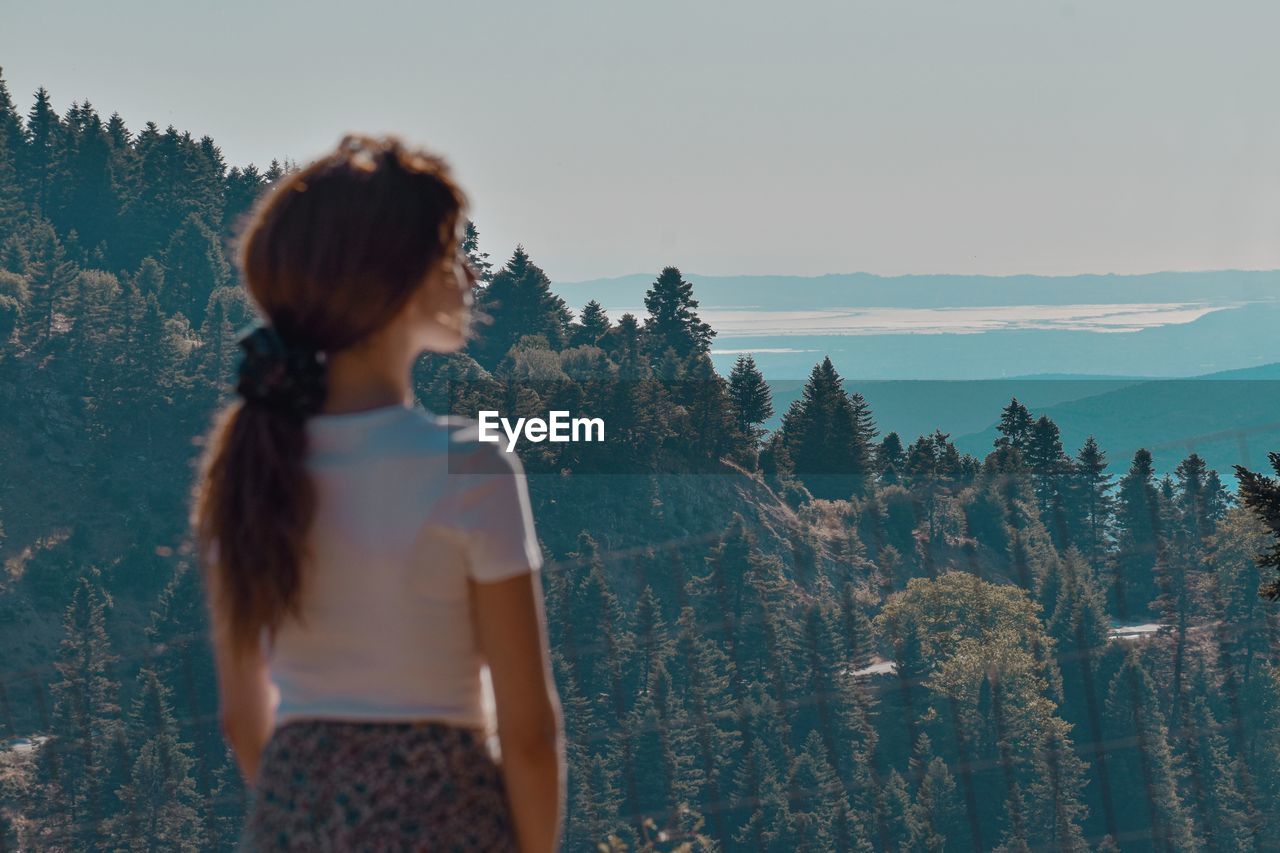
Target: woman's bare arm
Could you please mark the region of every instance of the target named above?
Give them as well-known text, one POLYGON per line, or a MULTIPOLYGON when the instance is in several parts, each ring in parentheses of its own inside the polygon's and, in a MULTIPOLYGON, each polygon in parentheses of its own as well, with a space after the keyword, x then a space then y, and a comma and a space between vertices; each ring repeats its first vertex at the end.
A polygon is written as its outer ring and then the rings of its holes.
POLYGON ((219 693, 220 717, 224 734, 234 753, 244 778, 251 784, 256 777, 261 756, 274 724, 272 691, 265 657, 259 648, 237 650, 232 646, 229 622, 216 606, 217 596, 211 588, 209 614, 219 693))
POLYGON ((532 573, 493 583, 471 583, 479 644, 489 666, 493 687, 504 780, 520 849, 526 853, 540 853, 557 850, 563 817, 566 779, 562 715, 550 665, 542 595, 537 575, 532 573))

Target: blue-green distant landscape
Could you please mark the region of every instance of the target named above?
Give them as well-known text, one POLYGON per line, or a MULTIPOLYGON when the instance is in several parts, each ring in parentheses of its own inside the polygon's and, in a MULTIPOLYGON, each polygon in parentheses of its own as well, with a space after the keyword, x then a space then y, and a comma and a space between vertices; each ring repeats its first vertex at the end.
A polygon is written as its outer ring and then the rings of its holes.
MULTIPOLYGON (((1133 276, 880 276, 857 274, 810 277, 766 276, 705 277, 688 275, 717 334, 711 349, 712 363, 726 376, 740 353, 751 353, 774 393, 775 415, 765 426, 776 428, 815 363, 826 356, 874 411, 880 434, 896 432, 906 440, 941 429, 964 451, 983 456, 998 436, 994 414, 1013 397, 1059 423, 1066 445, 1077 448, 1091 435, 1112 450, 1112 466, 1123 466, 1140 446, 1152 450, 1158 469, 1171 470, 1188 452, 1197 452, 1226 478, 1233 464, 1258 464, 1280 436, 1280 388, 1254 384, 1280 380, 1280 337, 1268 332, 1280 322, 1280 272, 1170 272, 1133 276), (1181 381, 1195 378, 1195 394, 1181 381)), ((629 310, 643 316, 643 293, 652 276, 630 276, 556 286, 571 306, 597 299, 616 317, 629 310)))
MULTIPOLYGON (((1186 377, 1280 362, 1280 338, 1271 333, 1280 317, 1280 272, 1231 271, 1171 272, 1132 276, 877 276, 865 274, 814 276, 687 276, 698 292, 702 315, 717 331, 711 357, 724 374, 740 352, 751 352, 764 375, 771 380, 805 378, 814 363, 827 354, 843 376, 864 379, 993 379, 1049 374, 1055 377, 1186 377)), ((627 311, 643 316, 642 297, 652 274, 556 285, 556 291, 573 307, 595 298, 615 317, 627 311)))

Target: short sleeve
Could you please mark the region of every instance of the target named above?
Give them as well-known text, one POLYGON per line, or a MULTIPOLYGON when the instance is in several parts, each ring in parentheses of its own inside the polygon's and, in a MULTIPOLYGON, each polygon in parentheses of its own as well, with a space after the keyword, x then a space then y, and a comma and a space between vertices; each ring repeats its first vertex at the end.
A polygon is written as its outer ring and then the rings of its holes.
POLYGON ((523 466, 518 457, 488 444, 474 449, 474 464, 464 466, 471 471, 448 475, 462 478, 460 493, 452 505, 459 516, 455 519, 464 535, 469 577, 479 582, 496 582, 540 569, 542 564, 541 549, 537 539, 523 466))

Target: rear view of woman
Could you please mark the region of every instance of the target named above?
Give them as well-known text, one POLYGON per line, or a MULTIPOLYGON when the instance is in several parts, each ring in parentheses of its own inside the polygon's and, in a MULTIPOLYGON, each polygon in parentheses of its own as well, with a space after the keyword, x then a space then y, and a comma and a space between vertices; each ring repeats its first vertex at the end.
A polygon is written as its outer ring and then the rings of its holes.
POLYGON ((224 731, 254 792, 242 843, 249 850, 553 850, 558 842, 565 784, 561 713, 549 666, 539 573, 540 557, 520 462, 493 444, 479 443, 473 421, 432 415, 412 404, 411 369, 421 352, 453 352, 465 343, 474 278, 460 251, 466 200, 440 159, 391 140, 348 137, 334 152, 279 182, 255 209, 239 249, 243 280, 265 323, 245 337, 237 400, 224 411, 209 436, 193 514, 209 598, 224 731), (491 695, 501 757, 485 746, 491 695))

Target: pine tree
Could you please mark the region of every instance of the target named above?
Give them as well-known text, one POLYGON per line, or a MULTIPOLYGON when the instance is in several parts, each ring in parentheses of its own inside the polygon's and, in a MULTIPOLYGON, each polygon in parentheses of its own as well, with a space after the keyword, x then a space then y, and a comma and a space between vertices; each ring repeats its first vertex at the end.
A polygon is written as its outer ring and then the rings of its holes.
POLYGON ((839 604, 839 625, 850 666, 856 670, 868 666, 877 647, 873 628, 865 606, 858 596, 860 591, 853 581, 849 581, 841 588, 839 604))
POLYGON ((4 240, 0 245, 0 269, 25 278, 29 273, 29 254, 24 240, 17 235, 13 235, 4 240))
POLYGON ((1149 836, 1153 849, 1195 850, 1198 842, 1179 790, 1181 773, 1169 744, 1169 736, 1152 681, 1136 650, 1129 653, 1110 683, 1106 703, 1106 740, 1114 745, 1109 751, 1107 764, 1113 790, 1128 793, 1117 805, 1117 822, 1120 835, 1127 837, 1131 832, 1149 836))
POLYGON ((1214 526, 1222 517, 1226 501, 1221 482, 1215 477, 1211 478, 1207 463, 1197 453, 1192 453, 1178 465, 1175 471, 1177 486, 1176 510, 1179 517, 1179 525, 1194 547, 1198 549, 1203 547, 1206 539, 1212 534, 1214 526))
POLYGON ((3 137, 3 144, 15 161, 15 165, 20 157, 26 143, 24 127, 3 76, 3 68, 0 66, 0 137, 3 137))
POLYGON ((737 666, 738 646, 737 624, 744 610, 746 590, 745 578, 750 569, 750 557, 754 547, 754 540, 748 531, 742 515, 735 512, 725 533, 705 557, 707 574, 690 578, 688 599, 692 602, 704 635, 722 645, 731 660, 737 666))
POLYGON ((735 422, 740 433, 754 446, 764 432, 760 425, 774 415, 769 387, 750 354, 743 354, 738 357, 731 372, 729 382, 729 393, 733 408, 735 422))
POLYGON ((275 183, 290 172, 278 159, 273 159, 264 175, 268 184, 275 183))
POLYGON ((495 369, 514 345, 525 335, 542 335, 551 349, 560 350, 567 342, 570 313, 563 300, 550 291, 550 281, 544 272, 532 262, 522 246, 517 246, 507 263, 480 292, 477 299, 477 311, 491 321, 481 329, 470 350, 476 361, 489 370, 495 369))
POLYGON ((664 268, 645 296, 645 305, 648 315, 643 329, 648 353, 656 362, 668 348, 673 349, 678 359, 686 359, 692 355, 707 353, 715 333, 709 325, 699 319, 696 310, 698 302, 692 295, 692 283, 684 281, 678 268, 671 266, 664 268))
POLYGON ((591 698, 593 712, 599 720, 620 723, 623 716, 623 698, 620 688, 622 675, 634 647, 634 639, 626 629, 626 622, 616 595, 609 586, 597 543, 585 530, 578 538, 578 550, 574 556, 585 568, 584 576, 577 586, 570 604, 571 624, 578 628, 592 627, 591 633, 585 636, 575 635, 576 658, 574 662, 579 685, 585 695, 591 698))
POLYGON ((165 279, 166 284, 161 297, 162 308, 170 315, 180 313, 197 326, 202 322, 206 307, 213 293, 226 285, 229 279, 229 270, 218 238, 201 217, 191 214, 173 234, 164 253, 165 279))
POLYGON ((1059 851, 1088 851, 1081 828, 1089 810, 1081 798, 1086 781, 1085 777, 1086 765, 1077 755, 1068 735, 1068 726, 1063 720, 1054 720, 1046 732, 1034 764, 1035 770, 1027 785, 1028 837, 1036 846, 1059 851))
POLYGON ((34 103, 27 117, 25 150, 19 162, 19 170, 24 177, 26 198, 34 213, 61 225, 65 225, 62 215, 65 208, 66 130, 53 107, 49 92, 43 86, 36 91, 34 103))
POLYGON ((873 445, 879 431, 869 404, 860 392, 850 392, 849 397, 851 406, 854 414, 855 432, 858 437, 863 457, 863 463, 869 472, 874 469, 874 454, 873 445))
POLYGON ((593 346, 599 345, 611 328, 609 318, 600 303, 595 300, 590 300, 583 308, 577 323, 570 327, 570 343, 574 346, 588 345, 593 346))
POLYGON ((223 233, 238 233, 242 228, 243 220, 266 187, 266 180, 253 164, 244 168, 232 167, 228 172, 224 182, 224 203, 222 227, 223 233))
POLYGON ((1220 704, 1211 710, 1227 723, 1224 730, 1232 753, 1240 763, 1239 789, 1252 803, 1253 813, 1258 816, 1259 839, 1280 834, 1280 710, 1280 684, 1274 664, 1267 664, 1275 659, 1275 605, 1258 595, 1264 569, 1254 559, 1270 542, 1269 528, 1244 507, 1231 510, 1219 525, 1206 566, 1212 579, 1209 585, 1212 616, 1217 622, 1214 664, 1210 672, 1221 675, 1221 685, 1199 692, 1208 693, 1220 704))
POLYGON ((664 664, 672 653, 672 644, 662 617, 660 605, 651 586, 646 585, 639 596, 634 612, 635 653, 631 660, 626 680, 628 693, 636 693, 648 686, 656 666, 664 664))
POLYGON ((1073 540, 1093 565, 1098 565, 1106 548, 1111 525, 1114 500, 1110 494, 1112 477, 1107 471, 1107 461, 1105 453, 1101 450, 1093 436, 1089 436, 1078 452, 1072 471, 1072 484, 1070 494, 1072 509, 1069 515, 1078 528, 1073 540))
MULTIPOLYGON (((762 746, 773 765, 783 775, 794 759, 793 736, 794 727, 790 712, 793 703, 785 697, 779 698, 774 691, 774 687, 759 680, 752 680, 741 687, 741 697, 736 706, 736 723, 744 744, 757 742, 762 746)), ((746 759, 740 751, 736 769, 742 770, 746 759)))
POLYGON ((643 352, 641 327, 636 317, 630 313, 624 313, 605 340, 607 349, 613 354, 619 366, 619 378, 625 380, 636 380, 644 378, 648 375, 649 363, 643 352))
POLYGON ((777 558, 756 552, 749 555, 747 575, 738 581, 745 586, 741 610, 736 610, 740 620, 735 623, 736 668, 739 675, 746 682, 756 681, 769 685, 770 695, 779 702, 789 702, 799 645, 797 628, 791 615, 789 604, 795 594, 794 587, 787 579, 777 558))
POLYGON ((999 845, 993 848, 993 853, 1031 853, 1028 830, 1024 817, 1026 809, 1026 804, 1021 785, 1014 783, 1009 786, 1003 809, 1007 817, 1006 826, 999 845))
POLYGON ((111 653, 105 625, 105 613, 111 602, 98 585, 96 576, 81 577, 64 614, 64 636, 54 665, 59 679, 49 688, 53 698, 53 728, 50 739, 41 746, 38 757, 40 777, 43 783, 43 832, 41 846, 64 849, 91 849, 102 842, 110 804, 111 767, 107 757, 119 731, 118 687, 110 675, 116 657, 111 653))
POLYGON ((784 417, 780 432, 796 475, 815 497, 827 499, 847 499, 864 491, 871 472, 870 437, 860 431, 858 413, 843 386, 843 381, 827 357, 812 371, 799 399, 794 402, 784 417))
POLYGON ((220 287, 211 294, 203 314, 204 319, 199 331, 200 345, 200 369, 210 385, 220 389, 230 383, 239 355, 236 337, 238 331, 246 327, 253 312, 244 298, 243 293, 239 288, 220 287))
POLYGON ((955 781, 945 762, 939 757, 933 755, 927 735, 922 735, 913 753, 912 762, 914 773, 919 779, 915 796, 908 813, 909 843, 912 850, 941 851, 962 844, 966 838, 961 826, 961 815, 955 781))
MULTIPOLYGON (((923 509, 927 542, 935 543, 939 540, 938 508, 940 499, 961 481, 963 474, 963 464, 960 454, 947 433, 937 430, 931 435, 922 436, 909 446, 904 467, 904 482, 923 509)), ((902 532, 909 534, 909 529, 902 532)))
POLYGON ((1201 695, 1191 701, 1189 729, 1192 736, 1187 755, 1193 777, 1200 780, 1200 787, 1193 793, 1192 802, 1195 808, 1198 834, 1220 848, 1241 851, 1257 850, 1259 839, 1255 838, 1249 814, 1249 805, 1238 785, 1240 769, 1230 755, 1226 739, 1205 697, 1201 695))
MULTIPOLYGON (((628 759, 632 764, 629 781, 633 791, 627 798, 626 812, 638 827, 645 818, 653 819, 660 827, 668 827, 674 820, 679 802, 689 802, 693 793, 688 787, 687 768, 692 762, 692 753, 680 749, 687 744, 676 742, 675 735, 688 734, 682 715, 674 714, 668 705, 666 715, 653 689, 646 688, 640 695, 631 713, 622 726, 628 759)), ((660 663, 657 671, 666 676, 665 668, 660 663)))
POLYGON ((881 441, 876 450, 876 461, 882 483, 886 485, 895 485, 900 483, 902 478, 902 471, 906 461, 906 454, 900 438, 897 432, 890 432, 881 441))
POLYGON ((863 815, 867 825, 876 829, 880 817, 877 806, 879 792, 875 790, 872 765, 877 743, 876 731, 871 724, 868 698, 849 670, 855 666, 841 648, 834 624, 834 615, 818 603, 807 608, 798 668, 804 677, 799 695, 805 703, 794 717, 797 729, 809 728, 825 749, 824 758, 837 772, 855 813, 863 815))
MULTIPOLYGON (((10 148, 10 140, 3 127, 5 112, 4 98, 8 95, 0 88, 0 245, 14 237, 25 212, 17 168, 17 159, 15 151, 10 148)), ((4 81, 0 78, 0 87, 4 81)))
POLYGON ((790 812, 784 787, 777 770, 760 739, 752 739, 748 744, 743 762, 735 776, 734 814, 741 818, 730 822, 735 830, 732 840, 748 849, 765 853, 788 853, 795 849, 791 842, 792 825, 790 812))
POLYGON ((716 373, 708 355, 695 353, 685 364, 687 371, 682 381, 670 389, 674 402, 682 411, 682 417, 674 418, 673 427, 680 441, 671 445, 670 450, 680 454, 693 462, 695 470, 717 470, 716 463, 733 451, 736 431, 728 384, 716 373))
POLYGON ((0 270, 0 344, 10 341, 15 331, 24 327, 23 320, 30 308, 31 294, 25 277, 6 270, 0 270))
POLYGON ((1064 453, 1059 428, 1049 417, 1043 415, 1033 424, 1026 446, 1026 460, 1032 474, 1037 502, 1041 518, 1059 546, 1064 547, 1068 544, 1070 535, 1067 504, 1069 500, 1068 492, 1071 473, 1071 463, 1064 453))
POLYGON ((1119 483, 1116 517, 1117 539, 1112 597, 1114 609, 1121 620, 1129 620, 1146 614, 1155 592, 1155 568, 1161 544, 1159 498, 1154 482, 1154 472, 1150 452, 1144 449, 1136 452, 1129 470, 1119 483))
POLYGON ((787 779, 790 830, 796 850, 849 850, 867 846, 863 828, 855 822, 840 828, 841 816, 852 817, 855 813, 845 798, 843 786, 827 759, 827 751, 819 734, 812 730, 806 739, 804 746, 789 769, 787 779), (847 837, 837 840, 837 832, 842 832, 847 837))
POLYGON ((691 607, 684 607, 677 623, 676 640, 670 666, 671 681, 676 698, 684 704, 692 730, 692 745, 698 785, 702 793, 699 808, 709 812, 709 821, 715 838, 726 838, 728 833, 725 823, 724 804, 732 789, 730 774, 734 758, 741 750, 741 734, 735 726, 733 684, 734 672, 728 656, 714 643, 705 639, 691 607))
POLYGON ((478 230, 473 221, 468 219, 465 224, 465 231, 463 243, 460 247, 477 278, 480 282, 487 283, 492 280, 492 264, 489 260, 489 254, 480 251, 478 230))
POLYGON ((1000 421, 997 427, 1000 437, 995 442, 996 447, 1013 447, 1024 454, 1031 440, 1034 422, 1027 408, 1014 397, 1002 411, 1000 421))
POLYGON ((48 340, 54 334, 54 319, 58 302, 66 297, 78 272, 76 264, 69 259, 52 225, 46 221, 41 221, 33 227, 28 238, 27 277, 32 296, 33 319, 39 323, 38 334, 41 339, 48 340))
POLYGON ((590 758, 579 775, 572 799, 572 818, 566 828, 565 849, 596 849, 596 845, 607 841, 610 836, 633 837, 630 828, 624 828, 620 815, 623 807, 618 785, 618 773, 607 758, 599 754, 590 758))
POLYGON ((138 746, 129 780, 117 792, 123 810, 111 823, 111 840, 114 849, 135 851, 168 850, 195 851, 199 849, 199 800, 191 773, 194 766, 188 745, 180 741, 169 699, 169 691, 151 668, 144 668, 139 675, 139 691, 129 718, 129 741, 138 746))
POLYGON ((220 149, 209 136, 203 136, 193 145, 190 134, 184 134, 184 140, 190 152, 187 168, 187 179, 191 188, 189 191, 196 201, 195 212, 213 229, 224 220, 226 164, 220 149))
POLYGON ((113 170, 113 155, 110 138, 97 113, 87 101, 80 105, 73 105, 66 118, 68 149, 67 164, 69 185, 65 229, 76 231, 85 246, 92 249, 114 240, 121 203, 113 170))
POLYGON ((207 849, 222 850, 232 846, 241 833, 244 815, 247 810, 247 797, 242 777, 231 750, 224 744, 220 752, 220 759, 213 774, 213 785, 201 804, 202 841, 207 849))
MULTIPOLYGON (((1259 590, 1260 594, 1271 600, 1280 600, 1280 481, 1251 471, 1242 466, 1236 465, 1235 470, 1239 485, 1240 500, 1269 530, 1275 539, 1266 552, 1259 555, 1257 560, 1260 567, 1277 570, 1277 579, 1267 583, 1259 590)), ((1280 453, 1273 452, 1267 455, 1275 473, 1280 476, 1280 453)))
POLYGON ((887 832, 880 850, 895 851, 910 849, 909 845, 913 834, 913 821, 911 793, 903 776, 895 769, 890 772, 885 788, 886 818, 887 832))
MULTIPOLYGON (((67 357, 78 365, 82 397, 95 401, 109 397, 115 387, 116 369, 122 332, 120 323, 124 301, 124 292, 115 276, 95 270, 80 272, 68 288, 69 293, 63 307, 75 319, 68 335, 67 357)), ((97 423, 97 435, 105 435, 109 424, 97 423)))
POLYGON ((1115 796, 1108 771, 1102 718, 1105 684, 1101 666, 1108 649, 1109 618, 1105 606, 1106 597, 1093 570, 1083 559, 1079 551, 1073 548, 1064 555, 1062 562, 1063 587, 1048 621, 1048 630, 1061 654, 1060 663, 1064 688, 1063 716, 1074 726, 1086 748, 1082 753, 1092 762, 1091 780, 1097 784, 1089 792, 1092 813, 1102 819, 1109 832, 1115 830, 1115 796))
POLYGON ((207 619, 204 589, 198 571, 190 565, 179 564, 158 598, 145 633, 147 639, 157 650, 149 663, 160 683, 176 690, 179 718, 175 733, 180 740, 191 745, 189 752, 201 762, 200 789, 207 794, 207 781, 202 772, 216 765, 222 751, 221 735, 216 723, 216 672, 204 641, 207 619))

